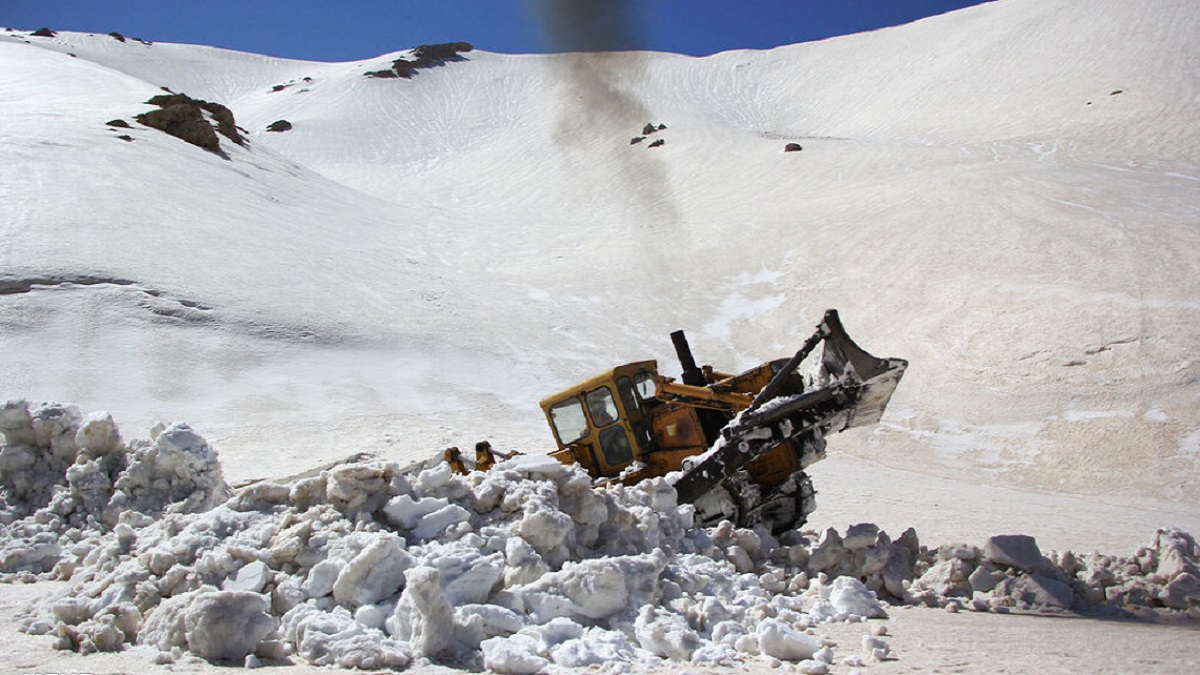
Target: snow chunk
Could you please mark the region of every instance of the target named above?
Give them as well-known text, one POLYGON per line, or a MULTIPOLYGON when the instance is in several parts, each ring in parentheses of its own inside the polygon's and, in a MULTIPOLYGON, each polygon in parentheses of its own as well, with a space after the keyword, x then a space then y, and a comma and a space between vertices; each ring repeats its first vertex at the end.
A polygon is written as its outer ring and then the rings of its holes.
POLYGON ((398 669, 406 667, 411 661, 411 656, 404 646, 387 637, 380 631, 369 628, 356 621, 345 608, 337 607, 326 613, 310 601, 294 608, 284 615, 282 622, 284 637, 295 645, 299 655, 310 664, 321 666, 329 665, 366 670, 373 670, 385 668, 398 669))
POLYGON ((413 536, 421 540, 429 540, 435 538, 452 525, 468 521, 471 513, 466 509, 457 505, 449 504, 441 508, 419 517, 413 532, 413 536))
POLYGON ((225 662, 243 662, 246 656, 252 653, 259 642, 276 628, 276 621, 267 614, 268 600, 260 594, 243 591, 214 591, 197 595, 184 614, 185 635, 189 649, 203 658, 225 662))
POLYGON ((843 545, 847 550, 854 551, 860 550, 875 545, 879 536, 880 530, 879 526, 872 523, 863 523, 855 525, 849 527, 846 535, 843 540, 843 545))
POLYGON ((448 506, 449 500, 442 498, 423 498, 415 500, 408 494, 402 494, 388 501, 383 511, 390 524, 410 530, 416 528, 419 521, 425 516, 448 506))
POLYGON ((412 557, 403 550, 404 542, 399 536, 389 533, 380 533, 341 570, 332 588, 334 599, 338 604, 352 609, 365 605, 374 604, 396 592, 404 583, 406 570, 414 564, 412 557))
POLYGON ((1188 572, 1183 572, 1170 581, 1159 594, 1158 598, 1167 607, 1175 609, 1184 610, 1194 607, 1200 607, 1200 578, 1188 572))
POLYGON ((885 618, 887 615, 878 600, 876 594, 855 577, 836 577, 830 586, 819 589, 822 599, 815 604, 810 612, 810 618, 815 623, 821 623, 870 618, 885 618))
POLYGON ((537 654, 537 640, 526 635, 517 634, 507 637, 496 637, 483 641, 480 646, 483 656, 484 666, 493 672, 509 675, 528 675, 539 672, 549 664, 548 660, 537 654))
POLYGON ((540 624, 560 615, 585 620, 606 619, 630 607, 637 607, 654 601, 658 593, 658 580, 669 559, 661 549, 649 554, 603 558, 565 564, 560 571, 544 575, 535 582, 520 589, 514 589, 540 624))
POLYGON ((117 492, 112 499, 112 506, 131 509, 145 514, 202 512, 214 508, 230 495, 216 452, 209 446, 206 440, 185 423, 178 423, 164 429, 151 446, 136 449, 129 461, 129 466, 113 485, 117 492))
POLYGON ((761 653, 776 658, 787 661, 800 661, 812 658, 820 648, 820 644, 815 640, 807 635, 796 630, 786 623, 777 619, 769 618, 760 622, 757 628, 758 645, 761 653))
POLYGON ((1027 570, 1036 568, 1043 564, 1043 557, 1033 537, 1026 535, 997 535, 988 538, 984 547, 984 555, 987 560, 996 564, 1027 570))
POLYGON ((551 657, 555 664, 566 667, 578 668, 592 666, 600 666, 633 660, 636 648, 624 633, 598 628, 588 628, 582 636, 566 640, 551 650, 551 657))
POLYGON ((418 566, 405 572, 406 586, 392 617, 392 635, 410 644, 416 654, 432 657, 449 647, 454 634, 454 613, 442 590, 439 572, 435 568, 418 566))
POLYGON ((233 591, 244 591, 254 593, 260 593, 272 576, 269 568, 263 561, 254 561, 242 567, 233 577, 225 580, 222 585, 222 590, 233 591))
POLYGON ((701 645, 700 637, 688 624, 685 617, 648 605, 642 608, 634 624, 634 633, 641 647, 660 657, 686 661, 691 659, 692 655, 701 645))

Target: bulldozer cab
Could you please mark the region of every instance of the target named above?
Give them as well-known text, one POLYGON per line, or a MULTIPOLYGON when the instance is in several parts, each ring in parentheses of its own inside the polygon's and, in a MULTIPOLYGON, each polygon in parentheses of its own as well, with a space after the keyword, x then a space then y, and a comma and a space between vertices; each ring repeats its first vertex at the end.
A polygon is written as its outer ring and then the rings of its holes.
POLYGON ((568 464, 577 462, 591 474, 598 477, 614 477, 653 449, 653 441, 649 428, 649 408, 655 401, 656 361, 641 361, 620 366, 545 399, 540 404, 552 429, 559 449, 551 455, 568 464))

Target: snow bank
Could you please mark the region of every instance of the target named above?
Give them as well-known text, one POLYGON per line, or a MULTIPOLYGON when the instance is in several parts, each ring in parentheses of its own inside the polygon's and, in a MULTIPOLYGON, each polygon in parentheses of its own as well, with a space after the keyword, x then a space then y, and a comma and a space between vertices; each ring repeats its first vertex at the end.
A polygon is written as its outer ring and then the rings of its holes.
POLYGON ((231 496, 215 451, 185 423, 153 429, 152 440, 124 443, 109 413, 100 412, 83 417, 76 407, 56 404, 31 405, 23 400, 13 400, 0 406, 0 431, 6 441, 0 449, 0 522, 7 526, 0 533, 0 575, 52 573, 64 558, 68 567, 58 573, 67 578, 76 557, 67 551, 81 539, 116 530, 120 545, 134 528, 164 514, 207 511, 231 496))
MULTIPOLYGON (((4 557, 22 570, 7 580, 54 576, 71 579, 69 594, 42 602, 27 622, 27 633, 56 635, 62 649, 115 650, 133 642, 156 647, 162 664, 190 653, 215 662, 252 665, 293 660, 365 669, 402 668, 419 658, 503 673, 532 673, 553 666, 625 670, 637 662, 668 660, 703 665, 728 665, 751 659, 794 661, 802 672, 824 672, 837 657, 812 634, 821 623, 886 617, 886 604, 899 602, 981 610, 1117 607, 1159 611, 1189 610, 1200 604, 1197 543, 1186 533, 1165 529, 1132 558, 1042 554, 1030 537, 998 536, 981 546, 923 547, 911 529, 894 540, 871 523, 816 535, 792 531, 778 537, 725 524, 707 530, 693 527, 691 506, 676 504, 674 490, 660 478, 631 487, 592 487, 590 477, 574 468, 532 457, 504 463, 486 473, 456 476, 444 465, 404 468, 395 463, 349 463, 285 484, 261 481, 225 498, 214 453, 184 424, 164 430, 152 441, 122 445, 112 420, 100 415, 92 427, 69 408, 9 403, 1 417, 8 442, 0 453, 6 517, 12 523, 4 557), (110 499, 89 498, 76 474, 105 456, 110 499), (13 473, 12 466, 38 466, 38 471, 13 473)), ((863 652, 868 658, 888 659, 887 643, 878 638, 863 652)))

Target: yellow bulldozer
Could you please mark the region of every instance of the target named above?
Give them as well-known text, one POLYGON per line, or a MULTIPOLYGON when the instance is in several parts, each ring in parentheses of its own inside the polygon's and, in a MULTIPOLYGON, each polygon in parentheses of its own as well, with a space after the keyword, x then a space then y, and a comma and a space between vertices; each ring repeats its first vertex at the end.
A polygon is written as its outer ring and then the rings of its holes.
MULTIPOLYGON (((744 527, 760 525, 777 532, 800 526, 815 507, 815 491, 804 469, 825 456, 826 435, 878 422, 908 363, 903 359, 874 357, 847 336, 836 310, 828 310, 815 331, 791 358, 771 361, 737 375, 715 371, 709 366, 698 367, 682 330, 671 335, 683 371, 679 380, 661 375, 655 360, 623 364, 540 401, 559 449, 550 454, 565 464, 578 464, 599 482, 632 484, 650 477, 666 476, 673 481, 680 503, 694 503, 698 525, 713 525, 726 518, 744 527), (805 378, 798 366, 823 342, 824 347, 816 373, 805 378)), ((474 467, 469 466, 456 448, 448 449, 445 457, 456 471, 485 470, 502 458, 485 442, 477 445, 474 467)))

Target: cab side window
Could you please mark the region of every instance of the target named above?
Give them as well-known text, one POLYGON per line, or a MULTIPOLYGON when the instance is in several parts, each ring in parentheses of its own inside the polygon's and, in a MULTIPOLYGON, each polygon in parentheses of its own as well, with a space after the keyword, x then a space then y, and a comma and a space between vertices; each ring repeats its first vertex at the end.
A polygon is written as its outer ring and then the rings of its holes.
POLYGON ((644 401, 648 401, 655 398, 656 390, 655 381, 652 373, 645 371, 638 373, 635 377, 635 385, 639 398, 644 401))
POLYGON ((606 386, 602 386, 587 393, 585 398, 589 415, 597 428, 605 427, 615 423, 619 415, 610 389, 606 386))

